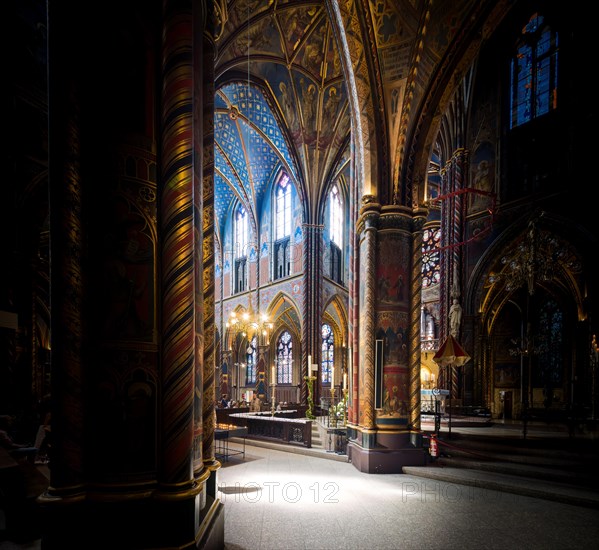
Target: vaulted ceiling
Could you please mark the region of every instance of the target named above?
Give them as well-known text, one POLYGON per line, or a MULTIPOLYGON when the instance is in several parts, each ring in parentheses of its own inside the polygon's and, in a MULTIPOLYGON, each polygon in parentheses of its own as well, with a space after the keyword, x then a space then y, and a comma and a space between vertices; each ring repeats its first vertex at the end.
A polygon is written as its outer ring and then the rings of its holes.
POLYGON ((229 4, 224 26, 217 42, 217 95, 215 107, 215 166, 217 231, 222 231, 226 215, 233 199, 239 199, 258 220, 266 190, 281 167, 286 171, 294 183, 302 202, 318 196, 338 171, 347 165, 350 127, 347 96, 340 61, 328 16, 322 2, 263 2, 239 0, 229 4))
POLYGON ((333 0, 217 0, 215 147, 216 234, 221 238, 226 217, 235 198, 243 203, 255 224, 260 218, 264 195, 281 166, 291 178, 308 213, 308 221, 318 223, 318 200, 339 173, 349 179, 350 147, 358 164, 351 167, 366 184, 374 186, 383 203, 414 205, 424 199, 422 188, 440 119, 455 87, 471 63, 481 42, 505 13, 509 1, 443 0, 360 0, 340 2, 333 0), (350 131, 355 133, 350 145, 350 131))

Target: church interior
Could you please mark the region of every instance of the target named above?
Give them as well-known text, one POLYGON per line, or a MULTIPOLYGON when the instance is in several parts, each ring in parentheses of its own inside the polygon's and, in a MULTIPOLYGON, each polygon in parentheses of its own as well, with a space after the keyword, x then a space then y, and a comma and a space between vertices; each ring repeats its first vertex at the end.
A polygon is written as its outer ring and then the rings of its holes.
MULTIPOLYGON (((596 149, 597 103, 579 58, 593 51, 590 16, 563 2, 526 0, 321 0, 107 1, 90 8, 75 0, 14 0, 4 7, 5 53, 3 180, 0 190, 0 414, 13 417, 22 441, 32 440, 41 424, 49 434, 49 484, 37 499, 43 549, 105 548, 119 539, 125 548, 222 548, 227 526, 217 488, 221 463, 216 437, 224 410, 294 411, 344 429, 347 457, 357 471, 377 476, 428 463, 422 414, 485 415, 522 422, 561 423, 574 416, 594 428, 597 415, 599 301, 597 187, 582 174, 583 156, 596 149)), ((291 429, 287 440, 304 437, 291 429)))

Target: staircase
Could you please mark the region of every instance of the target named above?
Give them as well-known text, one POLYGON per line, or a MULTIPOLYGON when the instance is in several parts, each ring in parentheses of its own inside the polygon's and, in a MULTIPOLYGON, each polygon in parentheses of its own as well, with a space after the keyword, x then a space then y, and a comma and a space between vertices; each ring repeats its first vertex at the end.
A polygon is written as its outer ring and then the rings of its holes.
POLYGON ((315 449, 324 450, 324 447, 320 431, 318 425, 318 421, 316 420, 312 422, 311 445, 312 448, 315 449))
POLYGON ((595 438, 536 438, 499 437, 475 434, 458 433, 449 438, 446 433, 438 439, 438 458, 431 458, 428 466, 418 467, 403 467, 403 473, 460 484, 469 485, 595 508, 599 508, 599 441, 595 438))

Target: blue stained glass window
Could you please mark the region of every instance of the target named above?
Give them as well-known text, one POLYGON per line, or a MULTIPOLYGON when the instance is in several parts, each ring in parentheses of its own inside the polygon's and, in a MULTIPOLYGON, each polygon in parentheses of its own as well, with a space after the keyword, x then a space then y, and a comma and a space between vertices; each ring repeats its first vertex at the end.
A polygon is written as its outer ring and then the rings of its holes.
POLYGON ((557 107, 558 59, 558 34, 545 24, 544 18, 538 14, 534 14, 523 28, 521 37, 516 47, 516 55, 512 61, 511 76, 511 113, 510 126, 513 128, 549 112, 557 107))
POLYGON ((246 352, 246 385, 256 384, 257 353, 257 338, 258 337, 254 336, 251 341, 248 345, 246 352))
POLYGON ((555 300, 548 298, 541 303, 539 314, 539 336, 537 344, 538 354, 538 370, 534 375, 534 384, 548 389, 561 386, 563 382, 564 362, 563 334, 564 328, 563 314, 555 300))
POLYGON ((276 384, 292 384, 292 368, 293 358, 292 339, 290 333, 287 331, 283 331, 277 341, 276 380, 276 384))
POLYGON ((321 329, 322 343, 322 361, 321 378, 323 383, 328 384, 332 384, 332 369, 334 365, 334 339, 331 327, 327 324, 323 324, 321 329))

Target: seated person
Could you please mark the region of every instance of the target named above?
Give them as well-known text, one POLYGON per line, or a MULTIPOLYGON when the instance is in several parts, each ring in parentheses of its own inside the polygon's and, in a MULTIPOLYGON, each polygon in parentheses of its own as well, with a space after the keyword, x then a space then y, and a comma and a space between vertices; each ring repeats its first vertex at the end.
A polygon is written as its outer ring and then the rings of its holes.
POLYGON ((226 398, 226 394, 223 394, 220 403, 220 407, 223 408, 227 408, 229 404, 226 398))
POLYGON ((0 415, 0 444, 3 448, 7 449, 14 458, 25 458, 33 463, 38 452, 38 447, 23 443, 18 443, 12 438, 11 431, 16 417, 9 415, 0 415))

